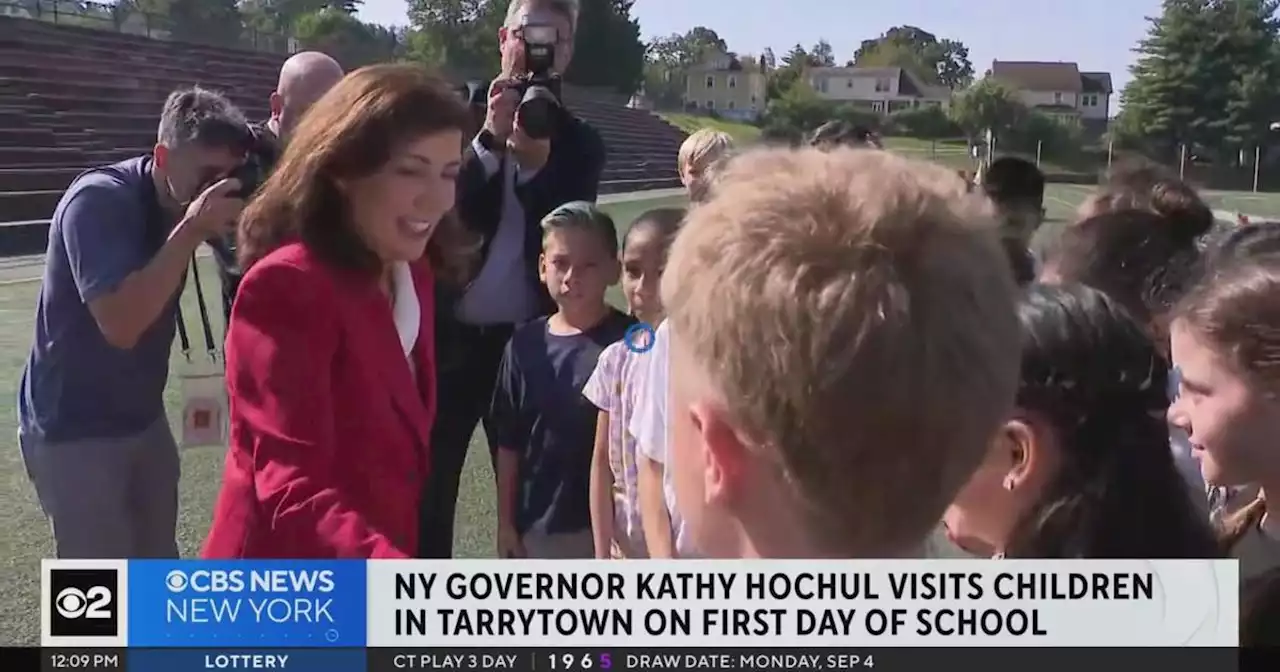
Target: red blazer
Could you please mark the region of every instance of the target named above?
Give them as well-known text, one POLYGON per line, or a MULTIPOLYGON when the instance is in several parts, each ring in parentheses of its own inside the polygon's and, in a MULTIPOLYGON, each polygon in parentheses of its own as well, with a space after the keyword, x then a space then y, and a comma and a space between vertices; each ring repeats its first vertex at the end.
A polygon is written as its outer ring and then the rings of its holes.
POLYGON ((359 278, 321 263, 300 242, 287 245, 256 263, 241 280, 227 336, 227 384, 230 397, 230 443, 223 480, 203 558, 408 558, 416 553, 419 499, 427 471, 429 439, 436 406, 434 346, 434 279, 425 259, 414 265, 412 274, 421 309, 420 331, 411 358, 417 370, 414 381, 395 326, 391 303, 373 280, 359 278))

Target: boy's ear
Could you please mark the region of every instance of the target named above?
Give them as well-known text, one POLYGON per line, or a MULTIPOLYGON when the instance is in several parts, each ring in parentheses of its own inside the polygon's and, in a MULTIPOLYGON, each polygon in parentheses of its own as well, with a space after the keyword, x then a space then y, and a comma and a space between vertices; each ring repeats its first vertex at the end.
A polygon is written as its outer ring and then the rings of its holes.
POLYGON ((547 275, 546 270, 546 262, 545 253, 540 253, 538 259, 538 273, 540 282, 545 284, 547 275))
POLYGON ((717 501, 724 503, 744 496, 740 489, 744 486, 744 472, 749 451, 737 429, 729 420, 723 409, 713 404, 700 401, 686 409, 699 437, 705 461, 704 490, 708 504, 717 501))

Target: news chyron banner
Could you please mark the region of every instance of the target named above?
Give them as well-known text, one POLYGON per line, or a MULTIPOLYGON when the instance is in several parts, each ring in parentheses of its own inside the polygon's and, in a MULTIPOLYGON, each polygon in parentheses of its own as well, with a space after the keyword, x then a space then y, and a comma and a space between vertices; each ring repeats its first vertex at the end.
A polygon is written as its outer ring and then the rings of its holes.
POLYGON ((1239 571, 1235 560, 1133 561, 910 560, 892 561, 556 561, 526 560, 380 561, 47 561, 43 565, 42 652, 45 669, 169 671, 263 669, 321 672, 400 670, 779 670, 923 670, 955 665, 1042 672, 1115 664, 1149 666, 1162 672, 1235 670, 1239 628, 1239 571))

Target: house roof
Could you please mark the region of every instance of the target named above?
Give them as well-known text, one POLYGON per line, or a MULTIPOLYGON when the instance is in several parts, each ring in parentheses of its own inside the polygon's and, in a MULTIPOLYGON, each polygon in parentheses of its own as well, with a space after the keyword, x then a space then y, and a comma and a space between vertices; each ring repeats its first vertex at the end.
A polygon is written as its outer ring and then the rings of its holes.
POLYGON ((1112 94, 1114 91, 1110 73, 1100 72, 1081 72, 1083 92, 1088 93, 1095 93, 1112 94))
POLYGON ((718 72, 739 71, 758 72, 758 57, 741 57, 737 54, 730 52, 718 52, 705 58, 701 62, 689 67, 688 72, 718 72))
POLYGON ((903 68, 898 67, 869 67, 851 66, 837 67, 817 67, 809 68, 808 72, 813 75, 855 76, 862 77, 898 77, 903 68))
POLYGON ((1083 91, 1083 79, 1076 63, 1066 62, 997 61, 992 63, 991 76, 1018 89, 1041 92, 1058 91, 1068 93, 1079 93, 1083 91))
POLYGON ((898 91, 900 95, 933 99, 945 99, 951 94, 950 90, 945 87, 929 86, 922 82, 909 70, 899 67, 869 67, 848 66, 844 67, 819 67, 809 68, 807 72, 810 76, 880 78, 897 80, 899 84, 898 91))

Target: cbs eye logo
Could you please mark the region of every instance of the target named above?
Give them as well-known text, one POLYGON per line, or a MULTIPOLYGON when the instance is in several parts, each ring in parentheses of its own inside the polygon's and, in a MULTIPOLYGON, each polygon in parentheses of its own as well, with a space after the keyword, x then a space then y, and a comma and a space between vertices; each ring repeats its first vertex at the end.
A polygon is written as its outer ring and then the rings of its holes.
POLYGON ((118 588, 118 577, 115 569, 53 569, 50 578, 50 634, 54 637, 107 637, 116 636, 118 631, 118 616, 115 598, 118 588))

